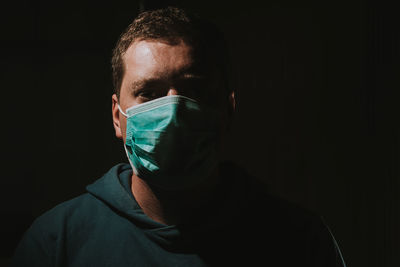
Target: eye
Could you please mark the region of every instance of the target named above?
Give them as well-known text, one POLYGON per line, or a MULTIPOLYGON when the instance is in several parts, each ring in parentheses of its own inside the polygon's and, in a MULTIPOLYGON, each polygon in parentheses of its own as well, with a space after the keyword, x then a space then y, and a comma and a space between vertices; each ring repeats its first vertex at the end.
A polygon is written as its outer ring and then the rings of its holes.
POLYGON ((135 97, 139 98, 143 102, 152 100, 158 97, 157 91, 156 90, 142 89, 144 90, 139 90, 135 95, 135 97))
POLYGON ((202 81, 194 80, 189 80, 185 81, 182 81, 178 86, 179 89, 182 94, 186 96, 201 101, 199 100, 204 100, 204 95, 206 92, 205 87, 202 81))

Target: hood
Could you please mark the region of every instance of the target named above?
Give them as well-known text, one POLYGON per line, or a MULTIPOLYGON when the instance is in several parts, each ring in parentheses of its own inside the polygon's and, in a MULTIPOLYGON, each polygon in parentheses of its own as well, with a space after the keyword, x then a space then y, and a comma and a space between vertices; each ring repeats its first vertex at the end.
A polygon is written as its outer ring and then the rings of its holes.
POLYGON ((121 163, 113 167, 99 179, 86 187, 88 193, 105 203, 114 210, 135 222, 136 225, 143 229, 151 229, 164 228, 168 226, 156 222, 147 217, 139 206, 130 190, 131 179, 132 173, 132 169, 130 165, 125 163, 121 163))
POLYGON ((238 214, 243 205, 243 180, 243 172, 233 164, 221 164, 220 168, 221 172, 221 185, 218 192, 219 197, 215 201, 216 207, 213 216, 210 212, 204 216, 209 218, 200 224, 194 225, 164 225, 153 220, 145 214, 136 201, 131 191, 131 183, 132 169, 129 164, 123 163, 113 167, 101 178, 86 188, 88 192, 96 198, 105 203, 119 215, 127 218, 136 226, 146 233, 148 237, 163 246, 170 247, 179 243, 186 243, 181 239, 192 239, 193 237, 226 224, 227 222, 232 221, 232 217, 238 214))

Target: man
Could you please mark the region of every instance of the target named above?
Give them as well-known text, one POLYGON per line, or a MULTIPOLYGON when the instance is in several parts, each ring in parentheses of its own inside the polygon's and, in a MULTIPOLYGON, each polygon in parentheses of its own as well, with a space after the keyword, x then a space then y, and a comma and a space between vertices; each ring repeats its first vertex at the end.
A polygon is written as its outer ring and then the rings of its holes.
POLYGON ((61 204, 38 218, 27 232, 16 251, 13 262, 14 266, 253 266, 343 266, 340 253, 331 234, 319 217, 266 194, 261 185, 235 164, 220 162, 225 137, 229 130, 230 119, 235 108, 235 94, 229 84, 225 43, 222 35, 214 26, 176 7, 141 13, 122 35, 114 50, 112 61, 115 93, 112 97, 112 114, 116 136, 123 140, 129 164, 120 164, 114 167, 100 179, 87 187, 88 193, 61 204))

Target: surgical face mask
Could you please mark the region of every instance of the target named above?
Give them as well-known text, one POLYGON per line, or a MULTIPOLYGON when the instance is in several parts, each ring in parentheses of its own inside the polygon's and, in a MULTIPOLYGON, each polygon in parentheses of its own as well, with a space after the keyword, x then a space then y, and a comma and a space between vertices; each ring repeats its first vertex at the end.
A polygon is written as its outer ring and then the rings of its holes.
POLYGON ((125 114, 119 106, 120 112, 127 117, 127 123, 125 149, 130 163, 136 175, 140 178, 157 187, 169 190, 174 190, 192 187, 211 175, 218 163, 218 150, 220 122, 220 112, 207 106, 201 105, 195 100, 179 95, 163 97, 128 108, 125 114))

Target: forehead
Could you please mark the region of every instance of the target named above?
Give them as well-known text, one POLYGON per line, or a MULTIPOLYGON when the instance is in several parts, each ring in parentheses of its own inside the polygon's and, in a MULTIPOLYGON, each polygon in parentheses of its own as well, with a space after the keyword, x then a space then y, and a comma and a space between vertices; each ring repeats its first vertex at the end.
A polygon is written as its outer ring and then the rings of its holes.
POLYGON ((194 65, 193 51, 192 47, 181 41, 175 44, 164 42, 157 40, 140 40, 134 42, 127 50, 124 56, 124 65, 126 74, 135 74, 134 76, 141 77, 151 75, 164 76, 173 75, 190 68, 194 65))

